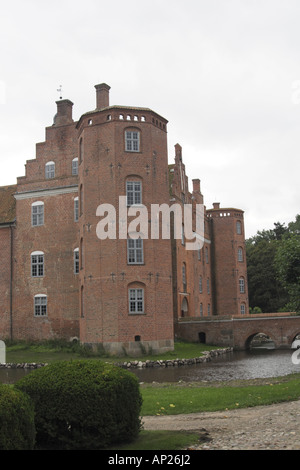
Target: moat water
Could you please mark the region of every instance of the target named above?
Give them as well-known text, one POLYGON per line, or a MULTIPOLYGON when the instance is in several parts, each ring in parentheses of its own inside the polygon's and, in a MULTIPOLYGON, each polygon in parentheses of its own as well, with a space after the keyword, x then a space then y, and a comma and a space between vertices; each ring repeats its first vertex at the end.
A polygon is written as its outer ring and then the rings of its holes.
MULTIPOLYGON (((135 369, 129 369, 135 373, 141 382, 149 383, 156 382, 175 382, 182 381, 186 382, 201 381, 205 381, 209 382, 274 377, 287 375, 293 373, 300 372, 300 364, 293 364, 292 359, 293 349, 287 350, 263 349, 257 348, 247 351, 235 351, 212 359, 210 362, 192 365, 135 369)), ((20 369, 0 369, 0 383, 14 383, 31 371, 20 369)))

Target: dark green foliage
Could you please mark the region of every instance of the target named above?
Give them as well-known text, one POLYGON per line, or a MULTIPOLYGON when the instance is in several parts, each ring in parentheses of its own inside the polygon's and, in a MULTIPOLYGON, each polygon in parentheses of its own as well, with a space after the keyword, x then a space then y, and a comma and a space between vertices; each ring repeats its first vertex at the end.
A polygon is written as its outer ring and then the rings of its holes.
POLYGON ((35 443, 35 434, 34 415, 33 404, 27 395, 11 386, 0 384, 0 450, 33 450, 35 443))
POLYGON ((18 382, 16 386, 27 393, 34 402, 36 415, 35 420, 37 432, 37 442, 39 446, 61 449, 99 449, 104 448, 113 443, 130 442, 136 438, 140 430, 141 424, 139 418, 142 401, 137 378, 131 373, 118 367, 96 360, 77 360, 75 361, 64 361, 52 364, 33 372, 18 382))
POLYGON ((249 299, 249 303, 252 308, 258 306, 263 312, 292 311, 300 309, 299 300, 300 295, 299 290, 299 265, 300 215, 297 215, 295 221, 289 223, 287 227, 279 222, 274 223, 274 229, 257 232, 256 236, 246 240, 246 250, 248 279, 249 299))

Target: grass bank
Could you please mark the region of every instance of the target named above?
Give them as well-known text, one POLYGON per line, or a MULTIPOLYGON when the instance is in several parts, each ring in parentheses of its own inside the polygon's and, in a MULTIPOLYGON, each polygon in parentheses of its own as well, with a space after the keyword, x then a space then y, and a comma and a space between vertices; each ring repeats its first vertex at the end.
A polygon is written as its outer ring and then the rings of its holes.
POLYGON ((141 360, 141 361, 162 359, 163 360, 170 360, 178 358, 183 358, 188 359, 201 356, 204 351, 216 349, 216 347, 198 343, 190 343, 182 341, 175 342, 174 351, 166 352, 162 354, 144 354, 141 348, 141 354, 137 357, 133 357, 126 355, 119 357, 110 356, 99 350, 95 352, 77 343, 73 344, 65 341, 46 341, 41 343, 17 342, 19 343, 7 343, 7 362, 16 363, 32 362, 41 363, 50 363, 55 361, 76 359, 85 357, 88 358, 102 359, 108 362, 116 362, 136 360, 141 360))
POLYGON ((142 384, 141 389, 143 399, 142 416, 153 415, 168 415, 192 413, 210 411, 216 411, 250 407, 261 405, 268 405, 285 401, 299 400, 300 396, 300 374, 293 374, 287 376, 262 380, 260 384, 256 386, 255 381, 244 380, 206 386, 196 383, 186 384, 158 384, 152 385, 142 384))

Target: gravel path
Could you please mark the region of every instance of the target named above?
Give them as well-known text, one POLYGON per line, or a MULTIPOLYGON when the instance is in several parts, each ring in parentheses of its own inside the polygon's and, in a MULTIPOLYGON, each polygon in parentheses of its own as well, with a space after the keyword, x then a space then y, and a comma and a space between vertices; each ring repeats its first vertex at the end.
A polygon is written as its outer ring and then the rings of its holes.
POLYGON ((199 432, 200 444, 189 449, 196 450, 300 450, 300 439, 299 435, 300 421, 300 400, 266 406, 262 406, 218 412, 206 412, 183 415, 163 416, 149 416, 143 418, 144 430, 190 430, 199 432))

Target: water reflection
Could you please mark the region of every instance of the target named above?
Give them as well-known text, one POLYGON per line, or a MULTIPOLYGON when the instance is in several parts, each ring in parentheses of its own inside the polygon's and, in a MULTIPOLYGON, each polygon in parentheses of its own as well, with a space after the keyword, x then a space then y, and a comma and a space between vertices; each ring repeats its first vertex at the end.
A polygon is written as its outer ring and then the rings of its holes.
POLYGON ((133 370, 141 382, 151 383, 152 381, 161 382, 176 382, 181 380, 186 382, 199 381, 220 381, 263 378, 281 376, 287 375, 291 373, 300 372, 300 365, 293 364, 291 357, 293 351, 289 350, 275 350, 261 349, 257 348, 249 351, 237 351, 224 355, 213 358, 210 362, 186 366, 148 369, 141 369, 133 370))
MULTIPOLYGON (((296 365, 292 363, 292 356, 293 350, 280 350, 255 348, 249 351, 232 352, 213 358, 211 362, 184 366, 135 369, 129 369, 135 373, 141 382, 150 383, 154 381, 159 382, 177 382, 181 380, 186 382, 199 381, 208 381, 206 382, 262 378, 281 376, 287 375, 291 373, 300 372, 300 365, 296 365)), ((30 373, 30 369, 0 369, 0 383, 13 384, 21 378, 27 373, 30 373)))

